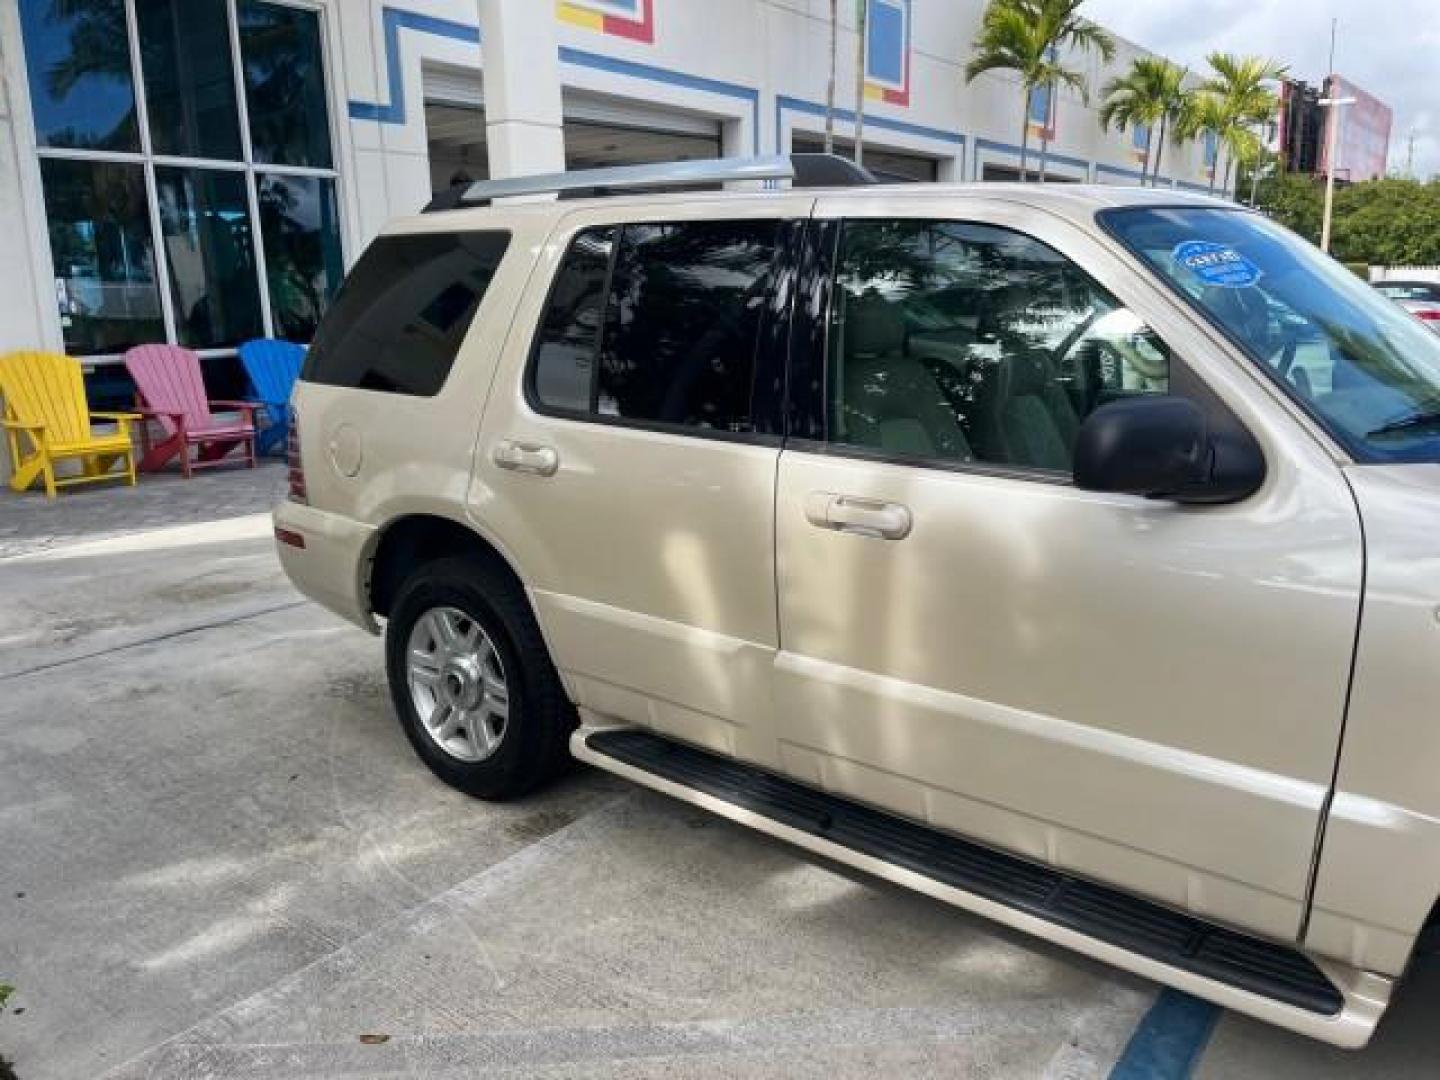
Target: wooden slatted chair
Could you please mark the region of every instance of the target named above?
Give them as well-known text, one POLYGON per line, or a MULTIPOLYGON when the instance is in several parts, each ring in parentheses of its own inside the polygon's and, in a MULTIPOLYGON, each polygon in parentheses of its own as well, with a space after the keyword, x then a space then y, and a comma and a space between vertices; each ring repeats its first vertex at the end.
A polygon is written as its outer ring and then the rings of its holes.
POLYGON ((19 351, 0 356, 0 395, 5 401, 0 425, 5 429, 13 472, 9 485, 16 491, 24 491, 42 477, 47 498, 54 500, 59 487, 124 477, 132 487, 136 484, 135 461, 129 425, 140 417, 132 413, 90 412, 80 364, 73 357, 33 351, 19 351), (80 459, 83 471, 80 476, 57 478, 55 466, 59 461, 80 459), (93 425, 96 420, 115 424, 114 431, 96 432, 93 425), (123 463, 123 470, 112 471, 117 462, 123 463))
POLYGON ((287 443, 289 419, 289 401, 305 357, 305 349, 301 346, 290 342, 272 339, 257 339, 242 344, 237 351, 250 382, 255 398, 264 408, 270 423, 258 433, 257 451, 262 455, 278 447, 283 453, 287 443))
POLYGON ((142 427, 143 456, 139 467, 144 471, 158 470, 178 455, 183 473, 189 479, 193 470, 224 464, 226 456, 239 446, 245 449, 245 464, 255 468, 255 413, 260 406, 250 402, 208 400, 197 354, 186 348, 170 345, 145 345, 130 349, 125 355, 125 366, 136 386, 140 403, 135 412, 158 421, 165 436, 152 446, 148 431, 142 427), (223 419, 215 415, 214 409, 241 412, 240 420, 223 419))

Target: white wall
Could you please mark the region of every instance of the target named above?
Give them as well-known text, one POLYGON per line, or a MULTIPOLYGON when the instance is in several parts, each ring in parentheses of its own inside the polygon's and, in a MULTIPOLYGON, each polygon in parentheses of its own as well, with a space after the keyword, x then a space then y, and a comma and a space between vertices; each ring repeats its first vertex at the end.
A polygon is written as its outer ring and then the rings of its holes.
MULTIPOLYGON (((729 154, 787 150, 792 131, 821 132, 828 64, 829 0, 655 0, 655 39, 648 44, 559 22, 557 29, 564 86, 620 96, 722 121, 729 154)), ((339 10, 344 63, 340 73, 349 100, 389 104, 383 8, 402 8, 444 24, 398 30, 405 110, 387 122, 351 120, 362 232, 367 239, 390 216, 412 212, 425 202, 430 181, 423 116, 423 69, 432 66, 476 67, 484 51, 450 37, 453 28, 478 25, 475 0, 346 0, 339 10)), ((866 143, 935 157, 942 179, 976 179, 984 162, 1016 166, 1023 101, 1017 80, 1005 73, 986 74, 967 86, 963 72, 986 0, 913 0, 911 93, 908 106, 866 101, 866 143)), ((1122 40, 1113 63, 1103 66, 1095 56, 1072 58, 1086 72, 1092 91, 1090 108, 1072 91, 1061 92, 1050 168, 1058 175, 1116 183, 1135 182, 1140 166, 1127 135, 1100 130, 1095 108, 1103 84, 1143 51, 1122 40)), ((836 104, 848 113, 855 103, 855 4, 842 0, 836 104)), ((1199 146, 1164 147, 1163 178, 1203 189, 1208 183, 1199 146)), ((853 125, 841 119, 836 131, 848 137, 853 125)), ((1032 140, 1032 168, 1038 163, 1038 148, 1032 140)))
MULTIPOLYGON (((28 109, 19 108, 8 77, 0 77, 0 236, 6 239, 0 250, 4 252, 3 285, 0 289, 0 353, 21 348, 34 348, 43 338, 40 325, 40 310, 36 276, 32 271, 32 234, 29 222, 35 217, 35 208, 27 206, 22 184, 23 168, 31 154, 28 109)), ((14 57, 11 52, 18 46, 18 27, 10 12, 0 9, 0 75, 8 76, 14 57)))
MULTIPOLYGON (((18 38, 14 12, 0 9, 0 236, 7 240, 0 248, 5 262, 0 273, 0 355, 13 350, 34 347, 45 340, 33 261, 31 226, 36 213, 33 207, 27 207, 21 180, 30 149, 25 126, 30 121, 15 104, 10 73, 18 38)), ((7 440, 0 438, 0 484, 8 479, 12 471, 7 440)))

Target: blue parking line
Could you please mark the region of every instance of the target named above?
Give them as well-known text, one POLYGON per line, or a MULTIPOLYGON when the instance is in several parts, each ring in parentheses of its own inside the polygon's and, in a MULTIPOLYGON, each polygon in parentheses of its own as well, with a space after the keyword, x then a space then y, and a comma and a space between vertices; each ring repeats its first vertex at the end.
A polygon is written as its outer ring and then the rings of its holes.
POLYGON ((1137 1027, 1123 1053, 1110 1073, 1110 1080, 1184 1080, 1191 1075, 1205 1048, 1221 1013, 1220 1007, 1173 989, 1165 987, 1137 1027))

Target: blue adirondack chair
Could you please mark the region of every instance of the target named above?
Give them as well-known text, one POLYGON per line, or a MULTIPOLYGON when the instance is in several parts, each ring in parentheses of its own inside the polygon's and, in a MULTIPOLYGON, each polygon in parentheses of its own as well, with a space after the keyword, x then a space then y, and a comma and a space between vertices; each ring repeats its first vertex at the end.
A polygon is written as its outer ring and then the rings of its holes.
POLYGON ((259 432, 257 449, 262 455, 277 449, 284 453, 290 417, 289 400, 305 356, 304 348, 291 342, 271 339, 256 339, 241 345, 238 351, 241 362, 252 387, 254 399, 264 405, 270 423, 259 432))

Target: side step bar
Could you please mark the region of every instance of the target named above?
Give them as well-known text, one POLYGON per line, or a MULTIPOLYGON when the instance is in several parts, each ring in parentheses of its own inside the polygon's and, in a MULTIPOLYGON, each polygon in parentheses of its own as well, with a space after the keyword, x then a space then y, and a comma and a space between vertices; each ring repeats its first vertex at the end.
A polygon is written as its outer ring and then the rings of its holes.
POLYGON ((1312 959, 1295 949, 1254 938, 1110 888, 807 787, 751 766, 640 729, 583 727, 572 736, 572 751, 581 760, 842 862, 1227 1007, 1340 1046, 1363 1047, 1388 1003, 1392 979, 1312 959))

